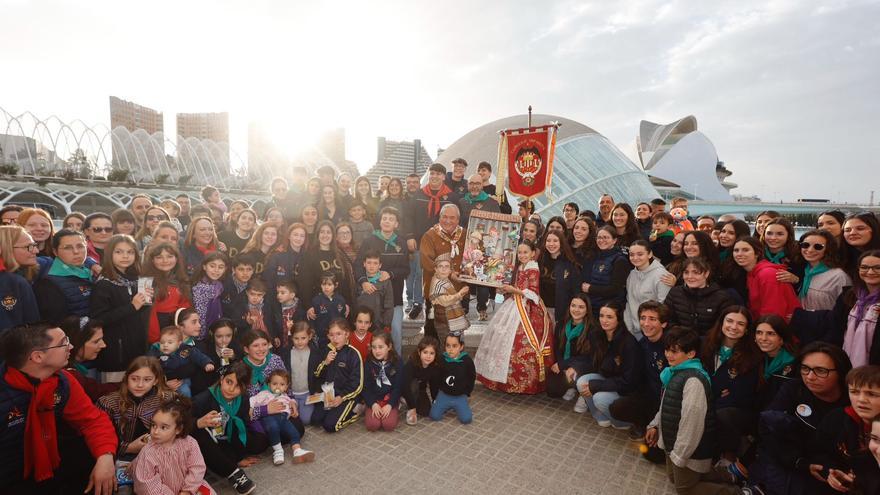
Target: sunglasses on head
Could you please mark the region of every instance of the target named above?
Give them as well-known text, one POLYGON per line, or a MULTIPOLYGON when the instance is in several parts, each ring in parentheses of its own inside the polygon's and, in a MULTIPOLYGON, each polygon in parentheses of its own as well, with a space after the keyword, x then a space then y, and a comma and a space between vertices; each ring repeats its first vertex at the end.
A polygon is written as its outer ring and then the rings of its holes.
POLYGON ((815 250, 818 251, 822 251, 825 247, 825 245, 823 244, 816 243, 812 244, 807 242, 800 242, 798 246, 802 249, 807 249, 811 247, 815 250))

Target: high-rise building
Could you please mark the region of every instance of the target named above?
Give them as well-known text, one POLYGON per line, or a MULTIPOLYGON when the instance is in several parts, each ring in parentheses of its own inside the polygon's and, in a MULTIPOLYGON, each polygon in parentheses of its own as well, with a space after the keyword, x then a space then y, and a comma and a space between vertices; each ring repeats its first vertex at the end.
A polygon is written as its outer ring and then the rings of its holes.
POLYGON ((109 97, 112 147, 112 166, 130 171, 136 180, 148 180, 169 171, 162 170, 160 165, 165 159, 163 114, 153 109, 112 96, 109 97))
POLYGON ((110 98, 111 130, 121 126, 132 132, 142 129, 151 135, 158 132, 164 132, 163 113, 150 108, 112 96, 110 98))
POLYGON ((377 163, 365 174, 375 185, 380 175, 389 175, 393 177, 402 178, 412 173, 422 175, 433 161, 421 144, 421 140, 407 141, 394 141, 388 140, 384 137, 377 137, 377 163))
POLYGON ((230 174, 229 145, 229 116, 227 112, 218 113, 176 113, 177 145, 177 163, 199 162, 206 170, 207 179, 217 181, 223 176, 230 174))

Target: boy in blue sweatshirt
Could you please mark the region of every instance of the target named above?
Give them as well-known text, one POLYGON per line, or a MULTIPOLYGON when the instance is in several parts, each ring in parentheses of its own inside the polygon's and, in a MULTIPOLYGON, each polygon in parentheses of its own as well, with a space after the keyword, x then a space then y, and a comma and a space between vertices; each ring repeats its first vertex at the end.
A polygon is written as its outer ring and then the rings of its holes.
POLYGON ((467 353, 463 352, 464 344, 461 332, 452 332, 445 338, 445 350, 440 361, 442 371, 439 375, 439 392, 431 408, 430 414, 431 420, 440 421, 447 410, 454 409, 459 421, 463 424, 472 423, 473 415, 468 403, 468 398, 473 390, 476 378, 475 366, 473 360, 467 353))

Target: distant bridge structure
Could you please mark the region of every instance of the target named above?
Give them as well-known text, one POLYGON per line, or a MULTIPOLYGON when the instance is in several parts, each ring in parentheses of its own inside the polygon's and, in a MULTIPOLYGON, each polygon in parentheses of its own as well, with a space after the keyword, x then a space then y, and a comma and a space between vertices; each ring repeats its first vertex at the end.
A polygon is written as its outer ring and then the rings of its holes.
POLYGON ((714 216, 725 214, 749 214, 754 215, 763 211, 772 210, 785 214, 819 213, 831 210, 839 210, 845 212, 854 212, 867 211, 880 212, 880 206, 849 203, 830 203, 808 202, 780 203, 749 201, 719 202, 695 200, 689 200, 688 209, 691 216, 709 215, 714 216))

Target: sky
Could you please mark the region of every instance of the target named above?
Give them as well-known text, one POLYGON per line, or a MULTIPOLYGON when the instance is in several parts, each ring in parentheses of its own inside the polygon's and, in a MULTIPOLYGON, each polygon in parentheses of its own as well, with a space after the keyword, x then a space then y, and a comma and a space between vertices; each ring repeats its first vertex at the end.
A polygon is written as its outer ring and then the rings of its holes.
POLYGON ((740 186, 733 192, 773 200, 813 197, 865 203, 879 184, 880 139, 875 138, 880 116, 880 0, 642 1, 348 1, 118 1, 0 0, 4 20, 0 35, 3 65, 0 74, 0 107, 13 114, 30 111, 39 116, 109 125, 109 94, 165 112, 166 132, 173 129, 175 112, 230 112, 231 146, 246 157, 246 128, 251 119, 268 123, 285 150, 299 149, 326 128, 345 127, 348 157, 364 172, 376 161, 376 136, 398 140, 420 138, 432 156, 471 130, 493 120, 524 112, 532 104, 535 112, 562 116, 587 124, 624 150, 633 144, 641 119, 665 124, 693 114, 740 186))

